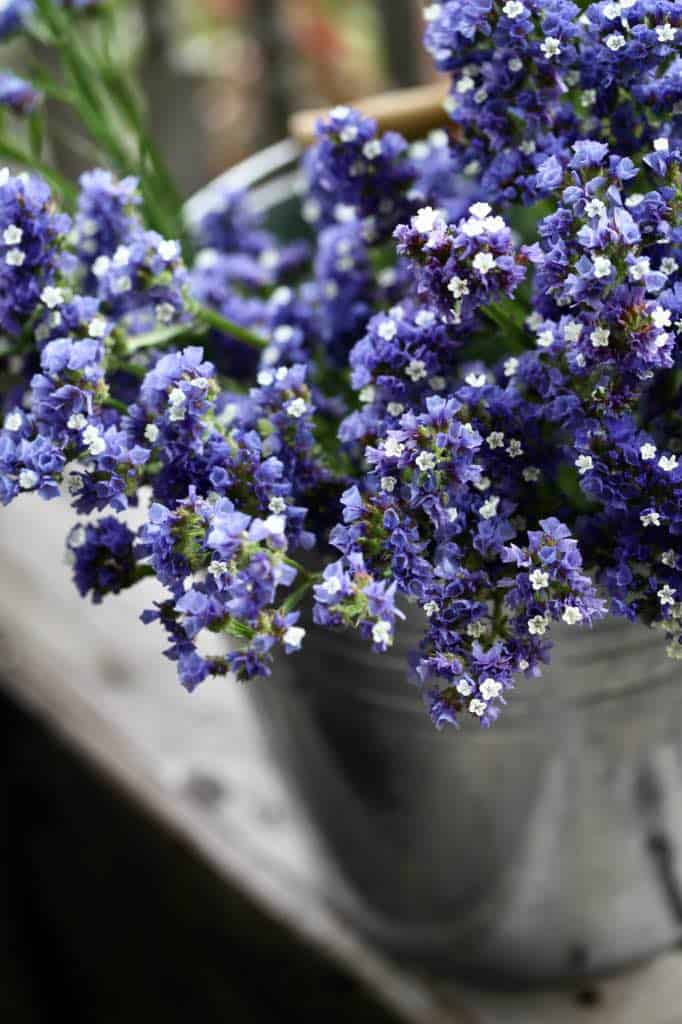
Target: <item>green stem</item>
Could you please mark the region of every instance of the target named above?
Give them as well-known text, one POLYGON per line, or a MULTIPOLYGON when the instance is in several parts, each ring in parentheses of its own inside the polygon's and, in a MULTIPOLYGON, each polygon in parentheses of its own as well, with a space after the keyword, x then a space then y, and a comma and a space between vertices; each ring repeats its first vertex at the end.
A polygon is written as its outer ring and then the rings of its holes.
POLYGON ((285 615, 294 610, 301 602, 307 593, 312 587, 321 577, 318 573, 311 576, 294 589, 289 596, 283 603, 280 608, 281 614, 285 615))
POLYGON ((253 348, 258 349, 264 349, 269 343, 266 339, 254 332, 229 320, 216 311, 197 302, 191 302, 189 308, 196 318, 213 328, 223 333, 229 334, 253 348))
POLYGON ((124 414, 128 414, 128 406, 121 401, 110 396, 101 400, 100 404, 105 407, 113 408, 124 414))
POLYGON ((193 324, 181 324, 165 328, 161 328, 139 335, 128 338, 125 344, 126 355, 131 355, 144 349, 161 347, 181 337, 193 333, 193 324))

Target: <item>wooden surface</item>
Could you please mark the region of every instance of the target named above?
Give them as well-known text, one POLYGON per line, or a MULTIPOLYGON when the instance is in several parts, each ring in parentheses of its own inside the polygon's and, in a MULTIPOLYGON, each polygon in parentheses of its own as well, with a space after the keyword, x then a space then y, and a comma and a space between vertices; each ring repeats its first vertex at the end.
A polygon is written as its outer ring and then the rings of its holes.
POLYGON ((40 714, 54 730, 128 792, 151 820, 172 831, 231 886, 236 886, 302 943, 310 944, 372 991, 397 1019, 418 1024, 575 1024, 584 1020, 600 1024, 682 1024, 682 955, 673 953, 644 968, 583 993, 490 994, 434 983, 398 970, 348 932, 325 906, 324 891, 328 871, 303 813, 283 787, 239 685, 229 680, 208 680, 192 697, 176 683, 173 666, 160 656, 164 638, 157 626, 142 626, 137 616, 157 595, 152 581, 97 608, 78 597, 63 561, 63 538, 73 518, 68 508, 57 502, 46 508, 38 499, 26 498, 0 511, 0 644, 4 674, 17 699, 40 714))

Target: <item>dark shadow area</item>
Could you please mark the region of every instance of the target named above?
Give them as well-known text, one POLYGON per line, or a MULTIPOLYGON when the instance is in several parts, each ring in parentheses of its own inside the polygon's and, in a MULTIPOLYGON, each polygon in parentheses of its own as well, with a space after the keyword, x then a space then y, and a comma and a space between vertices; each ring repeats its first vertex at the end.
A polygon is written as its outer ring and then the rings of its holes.
POLYGON ((0 741, 5 762, 0 791, 0 851, 3 883, 0 892, 0 1020, 13 1024, 46 1024, 66 1018, 72 1024, 112 1024, 163 1021, 167 1024, 280 1021, 289 1014, 299 1022, 343 1022, 387 1024, 393 1019, 362 986, 268 916, 239 890, 227 885, 179 840, 151 821, 45 728, 0 692, 0 741))

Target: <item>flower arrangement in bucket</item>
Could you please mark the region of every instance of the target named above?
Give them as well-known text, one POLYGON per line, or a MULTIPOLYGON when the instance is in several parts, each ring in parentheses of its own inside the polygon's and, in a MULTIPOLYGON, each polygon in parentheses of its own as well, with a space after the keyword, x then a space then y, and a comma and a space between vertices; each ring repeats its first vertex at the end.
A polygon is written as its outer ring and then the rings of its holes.
POLYGON ((451 76, 446 127, 413 144, 350 107, 337 107, 318 122, 316 139, 301 161, 303 240, 280 241, 252 214, 248 196, 225 192, 199 224, 188 227, 170 177, 147 135, 136 92, 109 50, 111 11, 106 3, 6 0, 0 11, 0 36, 24 32, 56 48, 60 71, 1 76, 0 103, 28 124, 26 148, 3 133, 0 154, 26 169, 0 178, 0 367, 4 423, 0 436, 0 497, 5 505, 35 492, 48 501, 66 493, 80 519, 67 538, 77 587, 96 602, 153 574, 166 594, 143 618, 163 625, 181 682, 191 692, 209 675, 268 676, 277 654, 294 655, 305 645, 305 608, 319 627, 356 630, 378 656, 392 646, 407 601, 425 612, 423 636, 410 657, 409 673, 437 727, 470 717, 492 726, 522 678, 538 676, 550 660, 553 623, 581 631, 609 614, 655 627, 671 658, 682 656, 681 213, 682 3, 653 0, 572 3, 568 0, 448 0, 425 7, 426 45, 440 70, 451 76), (85 173, 76 187, 44 162, 42 96, 74 106, 109 168, 85 173), (206 633, 226 636, 222 653, 205 654, 206 633), (140 503, 144 524, 131 530, 125 510, 140 503))

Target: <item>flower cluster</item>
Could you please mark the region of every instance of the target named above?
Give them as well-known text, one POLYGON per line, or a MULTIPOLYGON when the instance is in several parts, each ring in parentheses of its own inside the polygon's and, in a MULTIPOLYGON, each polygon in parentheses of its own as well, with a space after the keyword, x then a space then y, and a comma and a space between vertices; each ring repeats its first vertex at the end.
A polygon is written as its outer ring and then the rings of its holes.
MULTIPOLYGON (((354 629, 379 656, 396 642, 408 604, 422 617, 423 633, 410 657, 410 676, 438 728, 469 716, 486 727, 494 723, 521 677, 538 676, 550 660, 554 626, 583 630, 608 613, 655 627, 671 657, 682 658, 682 124, 682 13, 672 0, 445 0, 425 6, 427 48, 453 81, 446 108, 451 124, 412 144, 348 107, 337 107, 318 124, 316 141, 303 159, 302 240, 278 239, 241 193, 217 191, 213 209, 187 232, 154 192, 155 154, 144 149, 143 180, 98 169, 82 176, 73 203, 63 202, 39 176, 0 171, 0 501, 5 505, 28 493, 70 500, 80 521, 66 540, 77 587, 96 602, 153 575, 166 591, 142 619, 162 625, 182 683, 190 691, 210 675, 234 674, 243 680, 270 673, 275 658, 300 651, 308 628, 354 629), (139 505, 135 529, 126 511, 139 505)), ((37 12, 31 0, 9 0, 0 10, 0 36, 16 31, 37 12)), ((27 114, 37 101, 30 85, 4 76, 0 103, 27 114)))

